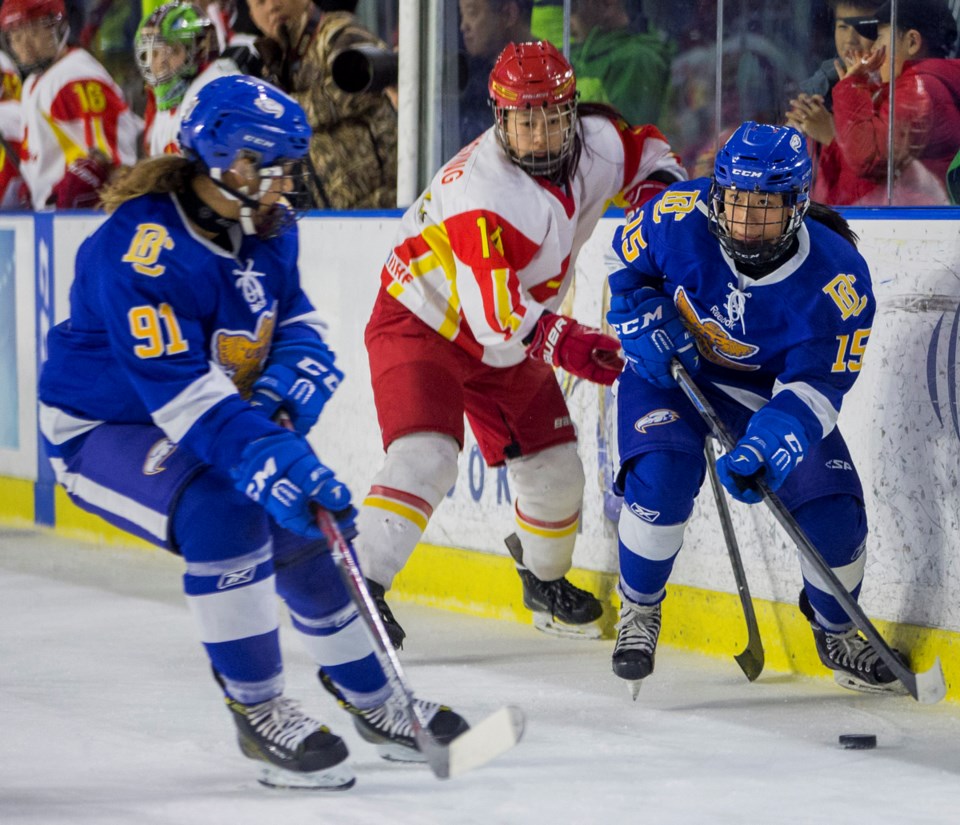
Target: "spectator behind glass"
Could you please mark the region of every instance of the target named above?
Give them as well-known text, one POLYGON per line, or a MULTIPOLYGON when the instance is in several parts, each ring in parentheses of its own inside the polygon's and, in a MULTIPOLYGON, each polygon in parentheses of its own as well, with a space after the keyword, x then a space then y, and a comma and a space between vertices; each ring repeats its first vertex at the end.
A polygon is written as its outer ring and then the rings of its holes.
POLYGON ((958 151, 951 162, 947 172, 946 181, 947 192, 951 204, 956 205, 960 204, 960 151, 958 151))
POLYGON ((896 27, 890 27, 890 3, 878 9, 879 27, 873 50, 858 55, 859 59, 834 88, 833 97, 836 139, 845 163, 864 181, 851 204, 874 205, 887 203, 889 104, 888 85, 891 77, 895 78, 895 103, 893 141, 894 176, 893 203, 900 205, 947 205, 945 175, 960 142, 960 61, 946 57, 954 48, 959 29, 946 0, 899 0, 896 27), (891 42, 895 43, 894 64, 890 60, 891 42))
POLYGON ((248 7, 253 24, 265 36, 257 41, 257 48, 264 62, 263 76, 292 95, 305 110, 312 132, 309 158, 314 168, 315 199, 321 208, 344 209, 392 208, 396 206, 397 142, 397 113, 385 91, 346 93, 335 84, 332 77, 332 62, 342 50, 367 44, 386 51, 390 47, 361 25, 353 14, 345 11, 323 12, 309 0, 249 0, 248 7))
MULTIPOLYGON (((671 60, 676 49, 663 32, 650 29, 648 21, 642 16, 632 21, 626 0, 573 0, 571 7, 570 28, 571 36, 570 61, 576 73, 581 100, 610 103, 632 124, 658 122, 661 116, 669 82, 671 60)), ((562 9, 558 6, 538 6, 535 36, 551 40, 550 32, 562 31, 562 9)), ((552 41, 558 46, 562 43, 562 38, 552 41)))
POLYGON ((489 76, 498 56, 507 43, 533 40, 530 29, 533 0, 459 0, 460 29, 466 54, 465 68, 466 78, 462 80, 459 104, 461 145, 468 144, 491 126, 493 122, 489 101, 488 84, 489 76))
POLYGON ((96 206, 99 191, 115 166, 135 163, 137 135, 142 125, 138 117, 131 112, 120 89, 101 64, 83 49, 68 46, 69 31, 63 0, 4 0, 0 10, 0 30, 24 78, 21 101, 23 144, 29 134, 29 146, 21 160, 20 171, 29 188, 34 210, 53 205, 59 208, 80 208, 96 206))
POLYGON ((786 115, 786 123, 806 135, 814 164, 814 180, 812 196, 816 201, 827 204, 840 205, 853 202, 862 186, 858 178, 844 161, 838 145, 834 140, 835 131, 832 110, 832 90, 843 72, 858 62, 862 54, 870 50, 877 37, 879 19, 876 11, 882 3, 863 0, 853 3, 831 0, 830 5, 834 15, 834 39, 837 56, 826 60, 812 76, 800 84, 800 93, 789 101, 790 108, 786 115))
POLYGON ((571 12, 571 61, 582 83, 596 77, 606 95, 606 100, 613 105, 632 123, 651 123, 660 120, 669 80, 670 64, 675 48, 660 31, 650 31, 645 21, 641 21, 642 29, 631 28, 630 19, 623 0, 573 0, 571 12))

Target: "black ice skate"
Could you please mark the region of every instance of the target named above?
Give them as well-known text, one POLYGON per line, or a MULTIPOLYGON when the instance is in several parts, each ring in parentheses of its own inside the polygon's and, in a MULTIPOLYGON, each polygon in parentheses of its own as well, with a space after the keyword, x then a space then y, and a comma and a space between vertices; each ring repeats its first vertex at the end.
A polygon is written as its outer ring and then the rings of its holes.
POLYGON ((863 692, 905 694, 906 690, 867 639, 860 635, 856 627, 840 632, 831 632, 821 627, 816 621, 814 612, 805 592, 801 591, 800 608, 810 623, 819 657, 822 663, 834 672, 834 681, 842 687, 863 692))
POLYGON ((522 564, 522 548, 516 533, 506 538, 506 544, 517 564, 517 571, 523 585, 523 602, 525 607, 532 611, 534 626, 542 632, 561 637, 594 639, 601 638, 602 630, 599 620, 604 612, 600 601, 590 593, 575 586, 565 578, 548 581, 540 580, 522 564))
MULTIPOLYGON (((348 702, 330 678, 321 670, 318 674, 323 687, 336 698, 340 706, 352 714, 357 731, 364 740, 377 746, 377 752, 382 758, 392 761, 421 763, 427 761, 415 743, 412 728, 402 707, 392 698, 375 708, 363 710, 348 702)), ((440 744, 446 744, 470 729, 466 720, 447 706, 414 698, 414 702, 426 727, 440 744)))
POLYGON ((265 702, 253 705, 245 705, 229 697, 225 697, 238 731, 238 740, 241 751, 248 758, 260 762, 259 782, 270 787, 330 790, 343 790, 354 786, 355 777, 351 768, 347 763, 348 751, 343 740, 317 721, 303 713, 295 701, 279 696, 265 702))
MULTIPOLYGON (((620 616, 617 626, 618 633, 612 657, 612 667, 614 674, 622 679, 637 683, 652 673, 655 661, 655 653, 661 625, 661 605, 641 605, 630 602, 621 592, 621 603, 620 616)), ((637 692, 631 690, 635 699, 637 692)))
POLYGON ((402 627, 395 618, 385 599, 385 587, 370 579, 366 579, 367 588, 377 608, 378 612, 387 632, 390 641, 393 647, 398 650, 402 648, 406 634, 402 627))

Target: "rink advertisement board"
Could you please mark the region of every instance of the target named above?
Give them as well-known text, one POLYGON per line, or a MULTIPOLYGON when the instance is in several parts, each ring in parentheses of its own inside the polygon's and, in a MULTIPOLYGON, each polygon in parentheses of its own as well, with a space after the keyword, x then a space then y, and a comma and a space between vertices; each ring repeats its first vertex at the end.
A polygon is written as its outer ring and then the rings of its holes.
MULTIPOLYGON (((850 210, 848 214, 873 273, 878 312, 863 370, 839 420, 864 482, 870 525, 867 572, 862 601, 869 615, 902 623, 960 631, 960 567, 955 549, 960 545, 960 412, 957 382, 960 329, 960 210, 850 210)), ((346 377, 310 438, 322 460, 334 467, 360 499, 382 462, 382 446, 373 402, 363 335, 399 215, 392 212, 310 216, 300 223, 302 279, 307 292, 329 325, 329 339, 346 377)), ((3 370, 15 359, 17 380, 2 396, 5 428, 15 408, 18 421, 15 447, 0 447, 0 475, 35 479, 35 359, 39 342, 33 328, 35 289, 32 219, 15 218, 0 222, 0 230, 13 229, 13 288, 4 281, 4 310, 16 305, 16 356, 5 344, 3 370)), ((439 546, 506 556, 503 538, 512 531, 513 496, 505 471, 486 467, 468 431, 457 482, 430 522, 424 541, 439 546)), ((614 572, 617 564, 616 519, 618 502, 609 489, 608 439, 600 412, 611 400, 593 385, 559 374, 579 435, 587 482, 574 566, 589 571, 614 572)), ((795 551, 762 507, 733 507, 738 537, 755 598, 794 605, 801 582, 795 551)), ((703 488, 671 581, 714 592, 736 593, 709 487, 703 488)), ((604 257, 617 220, 604 218, 579 257, 570 307, 579 321, 599 327, 603 316, 604 257)), ((53 321, 65 318, 72 266, 77 246, 103 219, 90 213, 54 219, 53 321)))

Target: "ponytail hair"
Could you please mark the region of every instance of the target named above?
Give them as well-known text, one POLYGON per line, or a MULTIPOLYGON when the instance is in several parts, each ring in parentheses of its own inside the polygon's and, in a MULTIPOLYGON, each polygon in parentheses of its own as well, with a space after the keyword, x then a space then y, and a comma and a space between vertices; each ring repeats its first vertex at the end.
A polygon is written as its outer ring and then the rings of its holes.
POLYGON ((830 207, 811 200, 806 216, 832 230, 846 240, 856 249, 859 239, 858 235, 852 230, 844 217, 830 207))
POLYGON ((139 161, 134 166, 122 168, 111 182, 99 193, 102 206, 109 213, 114 211, 125 202, 147 194, 159 194, 183 191, 197 173, 195 162, 176 155, 161 155, 139 161))

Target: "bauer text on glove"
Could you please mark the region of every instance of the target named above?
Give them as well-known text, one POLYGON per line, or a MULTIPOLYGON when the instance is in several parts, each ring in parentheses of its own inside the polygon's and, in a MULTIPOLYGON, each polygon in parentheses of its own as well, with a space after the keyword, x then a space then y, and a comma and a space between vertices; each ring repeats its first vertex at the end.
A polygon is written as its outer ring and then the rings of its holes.
POLYGON ((606 319, 616 331, 622 344, 626 360, 637 374, 649 382, 666 389, 675 386, 670 369, 671 358, 676 357, 689 373, 695 373, 699 368, 699 354, 693 337, 680 318, 672 299, 650 288, 643 288, 626 294, 612 296, 606 319))
POLYGON ((617 340, 595 329, 579 324, 572 318, 546 311, 538 320, 532 339, 527 348, 527 356, 563 369, 575 376, 606 385, 612 385, 623 369, 623 361, 619 355, 620 345, 617 340))
POLYGON ((717 463, 718 476, 725 487, 737 500, 755 504, 762 499, 752 482, 753 477, 761 475, 771 490, 775 491, 781 487, 789 474, 803 459, 808 446, 808 440, 799 421, 792 416, 775 409, 763 408, 752 416, 744 436, 730 452, 720 458, 717 463))

